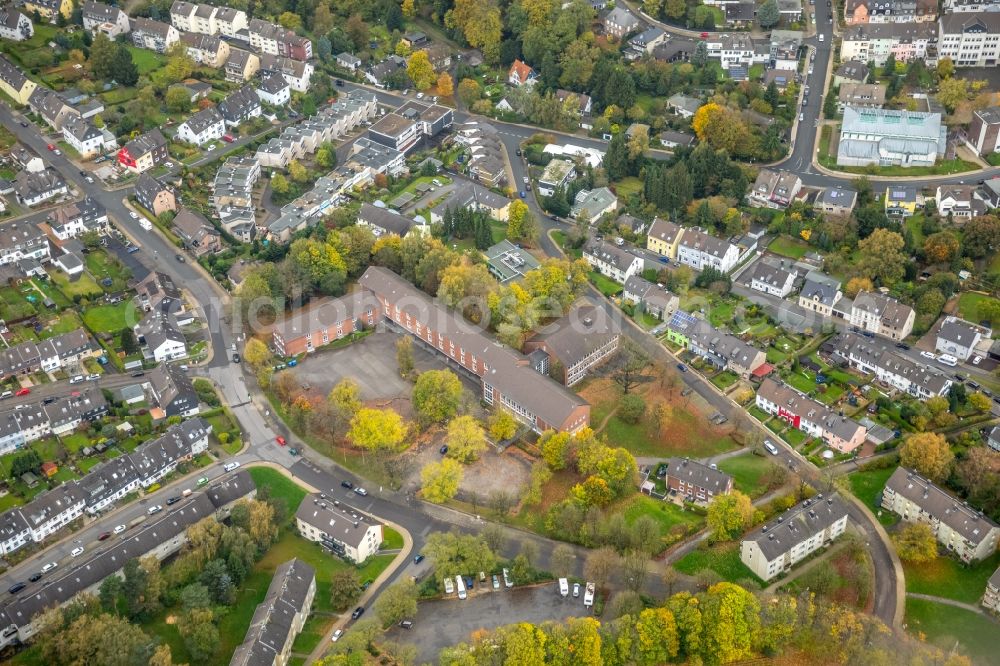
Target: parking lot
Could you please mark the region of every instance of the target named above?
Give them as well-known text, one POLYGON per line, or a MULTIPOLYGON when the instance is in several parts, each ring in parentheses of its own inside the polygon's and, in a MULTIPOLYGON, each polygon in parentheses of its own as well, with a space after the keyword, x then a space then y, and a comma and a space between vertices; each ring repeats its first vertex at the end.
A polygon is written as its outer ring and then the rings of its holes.
POLYGON ((548 620, 562 620, 569 617, 590 615, 589 610, 583 606, 582 598, 561 597, 556 583, 527 588, 505 589, 501 583, 501 590, 494 592, 489 586, 482 590, 477 586, 467 600, 459 600, 453 594, 451 598, 420 603, 412 628, 408 630, 395 626, 386 633, 391 640, 415 645, 417 649, 417 663, 436 663, 438 652, 443 648, 457 643, 469 641, 472 632, 482 629, 489 629, 517 622, 538 624, 548 620))

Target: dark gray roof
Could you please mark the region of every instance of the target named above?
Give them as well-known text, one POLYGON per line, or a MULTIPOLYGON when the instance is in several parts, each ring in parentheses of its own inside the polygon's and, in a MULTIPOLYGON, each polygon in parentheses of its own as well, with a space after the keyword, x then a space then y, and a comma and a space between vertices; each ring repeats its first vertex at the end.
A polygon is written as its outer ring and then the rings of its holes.
POLYGON ((800 295, 810 300, 815 300, 827 306, 832 306, 836 300, 838 292, 838 287, 826 281, 814 281, 807 278, 801 290, 800 295))
POLYGON ((675 477, 687 483, 696 485, 717 494, 726 492, 731 488, 732 477, 724 472, 699 462, 686 458, 670 457, 666 462, 668 476, 675 477))
POLYGON ((55 402, 43 407, 52 427, 54 428, 81 420, 88 421, 107 413, 108 405, 102 391, 98 388, 88 388, 77 391, 73 391, 79 395, 72 394, 58 398, 55 402))
POLYGON ((246 85, 232 93, 219 103, 218 109, 224 119, 229 122, 238 122, 243 120, 256 108, 260 108, 260 100, 252 86, 246 85))
POLYGON ((937 337, 944 340, 968 347, 972 344, 977 335, 982 335, 981 331, 974 325, 962 320, 952 317, 946 317, 941 326, 937 337))
POLYGON ((182 371, 169 364, 162 364, 146 374, 150 385, 157 398, 158 405, 165 411, 168 417, 186 412, 198 406, 199 400, 190 378, 182 371))
POLYGON ((19 197, 26 200, 53 193, 66 187, 66 182, 58 172, 51 167, 46 167, 43 171, 37 172, 22 171, 17 174, 14 184, 14 188, 19 197))
POLYGON ((618 270, 625 271, 632 264, 636 257, 623 249, 602 240, 598 240, 595 238, 589 241, 584 247, 583 252, 592 256, 603 262, 615 266, 618 270))
POLYGON ((208 487, 206 493, 216 508, 222 508, 248 496, 256 490, 255 484, 248 470, 240 469, 234 473, 227 475, 220 481, 208 487))
POLYGON ((546 326, 540 328, 536 334, 529 340, 529 345, 533 343, 544 344, 551 355, 556 357, 567 368, 584 359, 596 350, 604 347, 613 339, 621 335, 620 328, 604 309, 586 305, 572 310, 565 316, 546 326))
POLYGON ((349 510, 322 499, 317 493, 308 496, 302 501, 295 514, 296 518, 324 533, 331 539, 348 545, 356 549, 362 545, 369 528, 381 524, 376 520, 355 510, 349 510))
POLYGON ((172 427, 161 437, 145 442, 138 447, 129 456, 141 478, 146 479, 156 476, 163 470, 176 463, 183 458, 192 455, 192 444, 202 437, 206 437, 211 430, 211 426, 201 418, 194 418, 172 427))
POLYGON ((624 290, 626 293, 638 295, 641 300, 655 285, 638 274, 632 274, 625 283, 624 290))
POLYGON ((209 107, 194 114, 184 123, 196 135, 200 134, 210 127, 222 121, 222 117, 219 111, 216 107, 209 107))
POLYGON ((358 214, 358 221, 366 223, 381 230, 385 233, 395 234, 401 237, 405 236, 416 223, 411 219, 385 208, 381 208, 364 202, 358 214))
POLYGON ((315 569, 296 557, 278 566, 264 600, 256 609, 247 632, 245 640, 235 651, 229 666, 253 666, 276 663, 295 630, 296 615, 310 611, 305 606, 309 593, 315 581, 315 569))
POLYGON ((279 73, 272 73, 262 78, 257 85, 258 89, 270 94, 276 94, 289 87, 289 84, 285 78, 279 73))
POLYGON ((168 188, 146 171, 139 175, 135 185, 135 190, 136 198, 142 203, 151 205, 159 193, 168 188))
POLYGON ((899 466, 886 483, 885 492, 893 492, 911 501, 936 520, 940 521, 959 534, 970 543, 977 546, 986 538, 991 530, 997 528, 997 524, 959 499, 949 494, 932 482, 922 477, 914 471, 899 466))
POLYGON ((868 79, 869 69, 865 63, 858 61, 847 61, 839 66, 835 71, 835 76, 860 82, 864 82, 868 79))
POLYGON ((31 528, 37 528, 74 506, 82 504, 84 500, 84 496, 75 483, 67 483, 36 496, 32 501, 19 509, 31 528))
POLYGON ((728 361, 737 363, 743 367, 749 367, 751 361, 764 352, 732 335, 718 331, 707 321, 698 318, 693 326, 687 333, 690 342, 728 361))
POLYGON ((847 506, 836 492, 825 497, 822 493, 790 509, 776 519, 756 529, 746 536, 743 541, 755 541, 766 559, 771 561, 790 550, 793 546, 806 540, 831 526, 843 518, 847 516, 847 506))
POLYGON ((139 480, 139 476, 129 456, 121 456, 101 463, 94 467, 81 479, 77 483, 85 498, 86 505, 90 508, 139 480))
POLYGON ((770 285, 776 287, 782 287, 787 283, 788 279, 795 274, 791 271, 786 269, 782 266, 775 266, 763 261, 758 261, 754 268, 751 278, 752 280, 770 285))

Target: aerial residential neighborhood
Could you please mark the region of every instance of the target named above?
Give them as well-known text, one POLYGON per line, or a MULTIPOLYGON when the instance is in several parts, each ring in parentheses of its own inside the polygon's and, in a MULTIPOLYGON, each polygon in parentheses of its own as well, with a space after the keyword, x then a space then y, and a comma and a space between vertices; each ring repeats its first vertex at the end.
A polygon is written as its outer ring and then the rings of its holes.
POLYGON ((15 664, 495 664, 833 663, 994 664, 1000 621, 1000 60, 1000 4, 987 0, 777 0, 714 2, 389 0, 346 3, 26 0, 0 7, 0 588, 0 662, 15 664))

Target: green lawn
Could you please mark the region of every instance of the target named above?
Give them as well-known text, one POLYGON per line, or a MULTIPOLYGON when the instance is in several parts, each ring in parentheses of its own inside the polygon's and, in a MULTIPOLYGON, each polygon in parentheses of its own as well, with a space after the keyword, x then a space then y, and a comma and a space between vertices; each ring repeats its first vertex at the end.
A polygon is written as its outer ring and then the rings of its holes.
POLYGON ((249 472, 258 488, 266 486, 270 491, 272 497, 284 497, 290 516, 294 514, 301 502, 307 494, 306 490, 293 481, 274 469, 266 467, 252 467, 249 472))
POLYGON ((725 391, 728 388, 734 384, 739 380, 739 376, 730 371, 725 371, 718 374, 711 379, 712 383, 721 390, 725 391))
MULTIPOLYGON (((699 433, 696 439, 665 441, 660 437, 650 432, 645 421, 634 425, 627 423, 616 416, 610 418, 601 433, 607 436, 608 440, 629 450, 633 455, 666 457, 676 455, 698 458, 707 457, 735 449, 739 446, 728 436, 715 434, 705 429, 702 417, 688 410, 674 409, 672 413, 672 425, 667 429, 685 433, 699 433)), ((617 403, 603 402, 592 407, 591 423, 600 424, 617 403)))
POLYGON ((623 513, 627 523, 631 525, 641 516, 645 515, 654 519, 659 525, 664 547, 676 542, 686 535, 694 532, 702 526, 704 519, 701 515, 684 509, 669 501, 664 501, 642 494, 638 494, 626 500, 618 509, 623 513))
POLYGON ((752 497, 760 496, 766 491, 767 487, 765 476, 776 467, 772 461, 763 456, 756 455, 752 453, 747 453, 742 455, 726 459, 719 463, 719 468, 733 477, 735 487, 742 492, 752 497))
POLYGON ((148 49, 144 49, 131 46, 126 46, 131 53, 133 61, 137 67, 140 75, 148 74, 162 67, 166 62, 166 58, 148 49))
POLYGON ((835 158, 831 158, 835 162, 827 167, 841 172, 880 177, 908 176, 912 177, 954 174, 978 170, 980 168, 977 164, 960 159, 942 160, 931 167, 909 167, 895 166, 875 167, 871 166, 861 167, 850 167, 836 165, 835 158))
POLYGON ((773 240, 767 249, 776 254, 798 260, 811 250, 810 246, 804 242, 786 235, 780 235, 773 240))
POLYGON ((131 299, 114 305, 100 305, 87 308, 83 314, 83 320, 87 327, 96 333, 102 332, 113 333, 119 332, 124 328, 133 326, 141 320, 141 316, 131 299))
POLYGON ((922 247, 924 242, 925 237, 923 231, 924 216, 922 210, 905 219, 904 225, 909 231, 915 247, 922 247))
POLYGON ((957 558, 946 556, 939 557, 934 561, 920 565, 904 563, 904 571, 907 591, 948 598, 976 605, 982 597, 987 581, 1000 565, 1000 553, 995 553, 991 557, 970 566, 963 565, 957 558))
POLYGON ((848 475, 851 491, 859 499, 874 513, 879 516, 881 523, 891 525, 897 521, 896 515, 889 511, 880 508, 877 503, 879 497, 888 479, 895 470, 895 466, 884 469, 878 469, 867 471, 858 471, 848 475))
POLYGON ((997 623, 975 613, 943 604, 917 599, 907 598, 905 618, 908 631, 913 634, 922 633, 928 642, 948 652, 956 648, 970 656, 976 664, 984 665, 996 663, 997 636, 1000 631, 997 623))
POLYGON ((31 449, 37 452, 40 458, 44 461, 52 461, 61 460, 64 451, 58 440, 54 437, 51 437, 33 442, 26 447, 2 456, 0 456, 0 478, 9 478, 11 466, 13 459, 24 453, 25 449, 31 449))
POLYGON ((402 549, 404 545, 403 537, 399 532, 388 526, 383 526, 383 541, 380 547, 385 550, 391 550, 402 549))
POLYGON ((76 296, 91 298, 102 295, 103 291, 91 275, 85 272, 79 275, 77 279, 72 281, 65 273, 58 269, 54 269, 50 274, 52 280, 65 295, 70 299, 76 296))
POLYGON ((998 300, 988 295, 974 292, 964 292, 959 296, 958 305, 958 315, 962 318, 974 322, 980 321, 981 317, 979 311, 980 304, 984 302, 994 302, 998 300))
POLYGON ((632 195, 641 193, 644 188, 643 182, 637 177, 627 177, 615 183, 614 188, 618 197, 623 198, 632 195))
POLYGON ((24 502, 17 496, 9 492, 0 498, 0 512, 4 512, 16 506, 19 506, 24 502))
POLYGON ((86 434, 79 432, 75 432, 61 437, 63 446, 70 452, 75 454, 85 447, 89 445, 90 441, 86 434))
POLYGON ((805 371, 789 372, 783 378, 785 382, 803 393, 808 393, 816 388, 816 384, 811 374, 805 371))
POLYGON ((682 573, 693 575, 704 569, 711 569, 720 575, 724 580, 732 582, 747 580, 762 582, 740 559, 739 543, 725 543, 702 548, 695 549, 676 562, 675 568, 682 573))
POLYGON ((127 280, 131 272, 117 260, 111 257, 101 249, 87 253, 85 262, 87 270, 99 281, 105 278, 112 278, 112 284, 104 288, 109 292, 121 291, 127 288, 127 280))
POLYGON ((600 292, 606 296, 613 297, 622 291, 623 287, 619 284, 595 270, 592 270, 589 274, 591 281, 600 292))
POLYGON ((75 310, 65 310, 56 317, 49 321, 45 327, 39 334, 40 339, 45 339, 57 336, 77 329, 82 326, 82 322, 79 316, 75 310))
POLYGON ((6 321, 26 318, 36 314, 37 310, 34 304, 27 299, 27 296, 32 295, 37 298, 38 294, 32 290, 25 288, 23 293, 12 287, 4 287, 0 289, 0 317, 6 321))

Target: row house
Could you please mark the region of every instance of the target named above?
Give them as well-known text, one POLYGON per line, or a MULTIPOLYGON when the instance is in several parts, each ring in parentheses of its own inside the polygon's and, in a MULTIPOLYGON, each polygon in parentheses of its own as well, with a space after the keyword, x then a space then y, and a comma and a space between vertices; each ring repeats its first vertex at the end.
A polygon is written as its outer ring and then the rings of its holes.
POLYGON ((647 249, 671 260, 676 260, 679 245, 684 229, 679 225, 663 218, 655 217, 647 233, 647 249))
POLYGON ((840 86, 837 102, 839 111, 843 113, 844 109, 849 106, 857 108, 883 108, 886 98, 887 87, 883 84, 853 83, 845 83, 840 86))
POLYGON ((784 171, 774 171, 767 169, 761 169, 755 182, 748 196, 751 205, 757 205, 770 208, 783 209, 790 205, 802 188, 802 181, 795 173, 784 171))
POLYGON ((49 423, 42 405, 38 404, 31 405, 20 405, 21 409, 16 409, 0 413, 0 455, 5 455, 13 453, 29 444, 50 434, 49 423))
POLYGON ((63 139, 79 154, 82 159, 87 160, 109 151, 113 151, 118 148, 117 139, 109 130, 97 128, 93 123, 78 116, 68 118, 63 125, 62 132, 63 139))
POLYGON ((260 70, 260 58, 255 54, 243 49, 232 47, 230 50, 230 54, 225 64, 225 77, 227 81, 239 83, 250 79, 260 70))
POLYGON ((800 51, 804 34, 800 31, 776 29, 771 31, 768 52, 769 63, 773 69, 780 69, 797 71, 798 69, 800 51))
POLYGON ((844 8, 844 15, 845 21, 848 25, 888 23, 934 22, 938 17, 938 5, 936 0, 846 0, 844 8))
POLYGON ((556 377, 566 386, 571 386, 583 379, 594 369, 611 359, 620 346, 621 331, 618 325, 606 311, 592 306, 583 306, 573 310, 534 335, 525 342, 523 351, 531 358, 536 370, 543 374, 556 377))
POLYGON ((677 311, 667 326, 680 329, 683 321, 686 340, 684 346, 713 366, 723 370, 727 370, 747 379, 766 364, 766 356, 764 352, 732 335, 718 331, 708 321, 696 318, 691 326, 687 318, 681 317, 675 322, 677 311))
POLYGON ((326 499, 324 495, 314 494, 305 498, 301 503, 296 513, 296 525, 299 535, 311 542, 319 543, 345 559, 360 565, 376 553, 383 540, 383 525, 372 517, 347 508, 326 499))
POLYGON ((175 43, 179 41, 181 35, 174 26, 158 21, 136 16, 133 20, 132 29, 132 42, 136 47, 152 50, 158 53, 165 53, 175 43))
POLYGON ((363 122, 367 122, 376 117, 378 112, 377 101, 374 94, 356 90, 343 95, 334 103, 321 109, 317 114, 295 125, 286 127, 279 136, 258 147, 256 158, 262 167, 284 168, 294 159, 298 159, 314 152, 323 143, 337 140, 353 130, 363 122))
POLYGON ((953 381, 947 376, 924 364, 917 363, 906 356, 899 354, 885 343, 850 332, 843 332, 823 347, 832 360, 843 363, 866 374, 874 374, 879 381, 895 389, 921 399, 947 395, 953 381))
POLYGON ((45 87, 37 87, 32 93, 28 101, 29 109, 40 117, 53 129, 61 133, 64 123, 71 118, 80 116, 79 111, 71 105, 59 94, 45 87))
POLYGON ((49 219, 49 226, 54 236, 61 242, 78 236, 84 233, 93 232, 104 235, 108 231, 109 219, 105 207, 88 195, 82 200, 62 206, 53 211, 49 219))
POLYGON ((470 175, 478 182, 488 187, 498 187, 506 180, 505 149, 499 138, 496 127, 488 123, 476 120, 468 121, 457 128, 455 132, 455 142, 466 149, 469 154, 468 166, 470 175))
POLYGON ((944 0, 942 7, 942 11, 946 13, 974 13, 995 12, 1000 11, 1000 3, 995 0, 944 0))
POLYGON ((37 86, 35 82, 31 80, 16 66, 4 56, 0 54, 0 89, 20 105, 27 105, 37 86))
POLYGON ((909 306, 901 303, 895 299, 884 294, 862 291, 855 297, 851 309, 849 323, 853 326, 896 341, 901 341, 911 334, 915 319, 915 311, 909 306))
POLYGON ((84 29, 95 35, 100 32, 113 40, 119 35, 130 32, 131 26, 129 18, 123 9, 91 0, 83 2, 82 15, 84 29))
POLYGON ((262 109, 259 96, 251 85, 246 85, 229 94, 224 100, 219 103, 217 108, 226 126, 235 127, 250 119, 261 115, 262 109))
POLYGON ((884 63, 891 53, 897 62, 909 62, 916 59, 928 59, 928 47, 937 41, 937 26, 933 23, 924 23, 889 23, 858 25, 847 29, 842 39, 841 60, 848 61, 874 62, 880 68, 884 63))
POLYGON ((243 33, 248 27, 248 18, 246 12, 228 7, 216 7, 215 22, 217 29, 223 36, 231 38, 239 39, 243 33))
POLYGON ((986 608, 996 613, 1000 613, 1000 566, 992 575, 987 582, 981 604, 986 608))
POLYGON ((681 263, 700 271, 710 267, 724 273, 731 271, 738 264, 740 257, 740 250, 738 246, 726 240, 717 238, 697 227, 685 229, 680 239, 677 250, 677 260, 681 263))
POLYGON ((68 366, 77 364, 81 360, 93 355, 95 348, 86 332, 81 328, 54 337, 38 343, 27 341, 6 348, 0 351, 0 376, 4 379, 14 376, 24 375, 40 371, 50 372, 68 366))
POLYGON ((100 388, 88 388, 73 392, 71 395, 60 397, 54 402, 44 407, 52 435, 62 435, 71 432, 78 428, 81 424, 95 421, 108 413, 108 405, 100 388))
POLYGON ((898 467, 887 481, 881 497, 881 507, 898 515, 905 521, 922 523, 930 526, 938 542, 967 564, 987 558, 996 552, 1000 533, 1000 526, 962 500, 951 495, 931 481, 904 467, 898 467))
POLYGON ((263 601, 258 605, 251 619, 244 642, 237 646, 229 666, 256 666, 262 664, 287 664, 296 638, 302 630, 311 612, 317 588, 314 568, 297 557, 278 566, 263 601))
POLYGON ((67 604, 83 593, 96 594, 102 582, 112 576, 120 576, 124 564, 130 560, 151 557, 161 561, 177 553, 187 541, 186 532, 189 527, 206 518, 225 519, 234 503, 255 494, 253 480, 247 472, 239 472, 210 487, 204 492, 196 493, 179 507, 170 512, 151 518, 114 541, 111 545, 75 561, 73 566, 52 573, 47 584, 31 592, 11 600, 0 612, 0 619, 5 629, 0 636, 0 647, 16 642, 28 643, 36 636, 41 624, 38 620, 47 611, 67 604))
POLYGON ((667 321, 677 310, 679 306, 679 298, 658 285, 652 283, 639 275, 634 274, 624 283, 623 299, 632 303, 638 308, 662 321, 667 321))
POLYGON ((195 113, 177 128, 176 139, 201 146, 213 141, 221 139, 225 132, 225 122, 217 107, 210 107, 195 113))
POLYGON ((790 387, 773 379, 768 378, 763 381, 756 395, 756 404, 758 408, 783 420, 796 429, 823 440, 826 445, 842 453, 850 453, 862 445, 866 438, 867 432, 864 426, 849 418, 840 415, 821 403, 803 395, 790 387))
POLYGON ((280 74, 293 90, 304 93, 309 90, 311 78, 315 68, 311 63, 282 56, 263 54, 260 58, 260 74, 280 74))
POLYGON ((39 495, 29 503, 17 509, 27 524, 30 539, 36 543, 40 543, 63 528, 82 515, 85 507, 85 497, 75 483, 67 483, 39 495))
POLYGON ((377 297, 385 319, 412 335, 426 348, 433 349, 447 358, 451 364, 481 381, 483 399, 486 404, 500 406, 537 432, 553 429, 574 434, 589 424, 590 406, 586 401, 532 368, 528 358, 500 344, 477 328, 471 327, 455 313, 441 306, 400 277, 381 267, 369 267, 359 280, 359 284, 377 297))
POLYGON ((26 0, 23 4, 23 8, 25 12, 33 15, 36 11, 40 17, 50 23, 56 23, 60 15, 68 21, 72 16, 74 4, 71 0, 26 0))
POLYGON ((160 437, 141 444, 129 456, 135 467, 141 486, 147 487, 161 480, 176 469, 181 462, 190 460, 207 451, 209 438, 212 428, 210 424, 201 418, 194 418, 183 422, 173 427, 160 437))
POLYGON ((350 159, 347 164, 338 167, 327 176, 319 177, 310 191, 282 207, 278 218, 267 223, 264 230, 270 239, 276 242, 288 242, 292 234, 310 227, 319 222, 327 209, 344 202, 347 193, 356 188, 369 185, 373 182, 375 171, 350 159))
POLYGON ((938 29, 938 57, 951 59, 958 67, 995 67, 1000 59, 1000 13, 984 13, 982 14, 943 14, 939 20, 938 29))
POLYGON ((27 15, 20 11, 11 7, 0 8, 0 38, 6 39, 12 41, 23 41, 31 38, 34 33, 34 28, 31 20, 27 15))
POLYGON ((773 265, 762 260, 756 263, 750 275, 750 285, 751 289, 780 298, 784 298, 790 294, 798 274, 796 269, 791 266, 786 268, 785 261, 781 260, 779 265, 773 265))
POLYGON ((740 560, 762 580, 769 581, 786 572, 818 550, 829 545, 846 531, 848 520, 848 507, 836 492, 828 496, 820 494, 788 510, 777 518, 755 529, 741 541, 740 560))
POLYGON ((281 26, 253 17, 248 24, 249 42, 251 47, 264 54, 284 56, 295 60, 306 61, 312 58, 312 44, 309 39, 298 35, 294 32, 281 26))
POLYGON ((212 191, 210 202, 217 210, 226 206, 231 206, 253 209, 253 190, 261 174, 260 164, 254 157, 230 157, 219 169, 213 182, 212 191))
POLYGON ((167 140, 158 128, 155 128, 129 141, 119 151, 117 157, 118 163, 133 173, 141 174, 168 161, 169 157, 167 140))
POLYGON ((156 217, 166 212, 175 212, 177 208, 176 198, 172 190, 157 179, 146 173, 142 173, 136 183, 134 190, 135 197, 137 202, 156 217))
POLYGON ((216 35, 187 32, 182 32, 181 39, 185 46, 187 54, 197 64, 203 65, 214 68, 221 68, 227 63, 230 56, 230 44, 216 35))
POLYGON ((485 212, 491 219, 501 222, 508 221, 511 200, 506 197, 473 182, 460 180, 447 198, 430 211, 431 220, 432 224, 440 222, 448 209, 464 209, 485 212))
POLYGON ((733 489, 733 478, 715 467, 687 458, 670 457, 664 463, 664 481, 667 488, 672 494, 677 494, 686 501, 703 505, 709 503, 714 497, 729 494, 733 489))
POLYGON ((643 262, 642 258, 606 241, 593 238, 583 248, 582 256, 591 266, 603 275, 623 285, 633 274, 643 271, 643 262))
POLYGON ((401 238, 405 237, 416 225, 416 221, 387 208, 381 208, 365 202, 357 214, 357 225, 369 228, 376 238, 386 235, 395 235, 401 238))
POLYGON ((11 265, 26 259, 42 262, 48 261, 50 257, 50 248, 47 236, 35 225, 14 222, 0 226, 0 265, 11 265))

